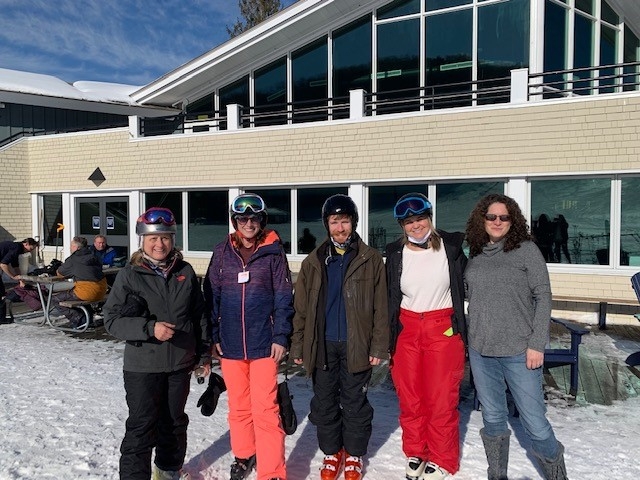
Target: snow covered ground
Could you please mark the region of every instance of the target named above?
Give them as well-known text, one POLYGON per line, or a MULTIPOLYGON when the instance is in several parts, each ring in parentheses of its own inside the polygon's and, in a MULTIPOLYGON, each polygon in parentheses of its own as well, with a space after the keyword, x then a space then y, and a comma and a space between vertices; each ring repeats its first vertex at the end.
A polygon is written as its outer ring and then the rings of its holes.
MULTIPOLYGON (((119 446, 127 413, 121 373, 123 344, 109 341, 80 339, 49 328, 11 324, 0 326, 0 426, 2 433, 0 444, 0 480, 17 479, 33 480, 50 479, 114 479, 118 477, 119 446)), ((565 445, 567 470, 571 479, 640 479, 640 398, 636 397, 612 406, 590 405, 582 407, 570 406, 560 398, 550 402, 549 416, 558 437, 565 445)), ((222 396, 216 412, 210 417, 203 417, 195 405, 205 386, 193 381, 187 409, 190 418, 188 450, 185 467, 195 479, 226 480, 231 459, 226 415, 226 393, 222 396)), ((365 478, 372 480, 404 479, 404 465, 397 417, 398 411, 395 393, 384 383, 371 389, 370 398, 375 410, 373 433, 365 463, 365 478)), ((288 480, 318 479, 322 454, 317 448, 315 428, 306 420, 312 385, 306 378, 293 377, 290 384, 299 421, 298 431, 286 439, 288 480)), ((478 431, 481 426, 481 414, 473 410, 471 400, 465 397, 461 404, 461 435, 462 449, 461 468, 454 479, 471 480, 486 478, 486 463, 478 431)), ((509 476, 513 480, 542 478, 523 447, 527 441, 518 420, 513 418, 509 476)), ((640 346, 631 342, 615 345, 607 335, 585 337, 585 347, 622 360, 640 346)))

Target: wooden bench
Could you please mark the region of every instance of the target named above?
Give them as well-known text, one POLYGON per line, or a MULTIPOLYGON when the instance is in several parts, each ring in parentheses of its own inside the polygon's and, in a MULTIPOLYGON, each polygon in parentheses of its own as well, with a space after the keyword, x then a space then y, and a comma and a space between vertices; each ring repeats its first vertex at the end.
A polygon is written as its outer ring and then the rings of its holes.
MULTIPOLYGON (((577 395, 579 376, 579 347, 582 341, 582 336, 591 332, 590 331, 567 321, 553 317, 551 317, 551 321, 564 327, 570 332, 571 338, 570 348, 546 348, 544 352, 544 365, 547 369, 559 366, 570 365, 570 395, 575 396, 577 395)), ((474 386, 474 409, 480 410, 480 403, 474 386)))
POLYGON ((72 300, 62 301, 58 304, 63 307, 82 310, 85 318, 85 321, 78 326, 73 328, 54 326, 57 329, 76 332, 80 333, 86 331, 91 324, 92 317, 95 312, 100 312, 107 299, 107 295, 100 300, 96 301, 72 300))
POLYGON ((583 297, 557 295, 553 295, 553 301, 598 304, 598 326, 600 330, 606 330, 606 320, 608 305, 638 306, 638 301, 633 299, 605 298, 583 297))

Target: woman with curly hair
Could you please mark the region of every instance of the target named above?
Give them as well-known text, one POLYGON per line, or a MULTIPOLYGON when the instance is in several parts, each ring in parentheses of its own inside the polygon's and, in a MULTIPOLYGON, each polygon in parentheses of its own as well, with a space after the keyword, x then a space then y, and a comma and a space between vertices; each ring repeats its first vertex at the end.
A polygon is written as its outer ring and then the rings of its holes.
POLYGON ((525 219, 516 201, 506 195, 490 194, 479 201, 467 222, 466 235, 470 250, 470 259, 464 274, 468 301, 468 347, 470 363, 475 385, 481 405, 484 428, 480 430, 488 463, 488 479, 493 480, 507 479, 507 473, 510 433, 507 422, 508 414, 506 390, 510 390, 525 430, 531 441, 533 453, 538 460, 546 479, 566 479, 563 445, 556 440, 553 430, 547 419, 542 386, 542 370, 545 346, 548 340, 551 309, 551 288, 546 263, 538 247, 534 244, 525 219))

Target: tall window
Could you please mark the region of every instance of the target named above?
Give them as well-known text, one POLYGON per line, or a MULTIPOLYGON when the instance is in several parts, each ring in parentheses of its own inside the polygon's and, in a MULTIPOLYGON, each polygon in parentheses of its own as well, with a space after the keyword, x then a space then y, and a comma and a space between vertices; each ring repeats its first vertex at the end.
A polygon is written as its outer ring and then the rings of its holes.
MULTIPOLYGON (((593 66, 594 56, 594 31, 595 25, 593 20, 583 15, 576 13, 575 17, 574 46, 574 63, 573 68, 584 68, 593 66)), ((577 72, 573 74, 575 80, 581 79, 585 81, 574 81, 573 90, 575 94, 589 95, 592 93, 591 88, 592 84, 590 80, 592 77, 592 71, 587 70, 582 72, 577 72)))
MULTIPOLYGON (((601 26, 600 47, 600 65, 611 65, 617 63, 618 29, 603 25, 601 26)), ((619 83, 614 77, 616 74, 616 68, 599 69, 599 89, 600 93, 611 93, 615 91, 614 84, 619 83)))
MULTIPOLYGON (((627 63, 638 62, 640 59, 640 41, 636 35, 627 27, 625 25, 624 36, 624 62, 627 63)), ((626 91, 639 89, 640 77, 637 73, 640 73, 640 68, 636 65, 624 67, 624 90, 626 91)))
POLYGON ((282 58, 256 71, 254 84, 255 92, 255 106, 254 110, 255 116, 254 124, 257 126, 285 124, 288 116, 274 113, 286 110, 287 96, 286 59, 282 58))
POLYGON ((564 180, 535 180, 531 182, 531 216, 532 230, 536 241, 547 262, 595 265, 610 265, 610 208, 611 180, 607 178, 563 179, 564 180))
MULTIPOLYGON (((509 79, 511 70, 529 67, 529 0, 511 0, 511 1, 483 6, 478 9, 478 80, 497 79, 509 79)), ((488 93, 480 96, 484 99, 481 103, 509 102, 509 92, 508 88, 501 93, 488 93)), ((479 90, 489 87, 508 87, 511 79, 480 84, 479 90)))
MULTIPOLYGON (((567 56, 568 28, 569 10, 555 3, 547 0, 545 4, 544 59, 544 64, 543 68, 544 72, 562 71, 568 68, 567 64, 568 60, 567 56)), ((555 98, 562 97, 562 93, 566 88, 565 79, 565 75, 559 73, 544 76, 544 83, 549 87, 544 93, 544 98, 555 98)))
MULTIPOLYGON (((355 89, 364 89, 368 94, 372 92, 371 65, 372 50, 371 17, 367 16, 338 30, 333 33, 333 50, 332 54, 333 72, 333 92, 334 104, 341 104, 348 102, 349 92, 355 89)), ((347 118, 349 114, 348 108, 338 109, 332 109, 334 118, 347 118)))
POLYGON ((377 81, 378 101, 377 111, 387 113, 417 110, 420 104, 416 99, 420 94, 420 19, 411 19, 378 25, 378 38, 385 41, 378 41, 377 48, 377 70, 376 77, 377 81))
POLYGON ((347 187, 325 187, 321 188, 306 188, 297 190, 297 201, 298 209, 297 228, 298 240, 305 236, 309 239, 314 238, 318 246, 327 238, 327 232, 322 221, 322 207, 326 199, 335 194, 342 194, 347 195, 348 191, 347 187))
POLYGON ((425 108, 449 108, 459 106, 469 105, 471 101, 471 95, 460 95, 464 92, 471 92, 473 47, 473 9, 466 9, 447 13, 429 16, 426 20, 426 93, 425 108))
POLYGON ((224 208, 228 203, 228 190, 222 191, 194 191, 188 192, 188 250, 193 251, 212 251, 214 246, 225 238, 229 231, 229 216, 228 209, 224 208))
POLYGON ((621 227, 620 238, 621 248, 620 261, 621 265, 640 266, 640 204, 637 202, 640 197, 640 177, 624 177, 621 182, 622 193, 621 204, 621 227))
POLYGON ((183 232, 184 232, 183 225, 182 196, 181 192, 147 192, 145 195, 145 209, 155 206, 158 207, 164 207, 170 209, 175 216, 177 225, 176 244, 181 247, 184 245, 183 232))
MULTIPOLYGON (((250 105, 249 92, 249 77, 246 76, 226 86, 222 87, 219 91, 219 107, 220 115, 226 118, 227 112, 227 105, 232 104, 236 104, 248 109, 250 105)), ((226 120, 220 123, 222 129, 227 129, 227 123, 226 120)), ((249 125, 247 121, 243 119, 243 127, 248 127, 249 125)))
POLYGON ((317 109, 327 106, 328 90, 328 58, 327 37, 325 36, 293 53, 292 58, 293 99, 294 105, 293 118, 294 122, 315 121, 327 120, 327 108, 317 109))

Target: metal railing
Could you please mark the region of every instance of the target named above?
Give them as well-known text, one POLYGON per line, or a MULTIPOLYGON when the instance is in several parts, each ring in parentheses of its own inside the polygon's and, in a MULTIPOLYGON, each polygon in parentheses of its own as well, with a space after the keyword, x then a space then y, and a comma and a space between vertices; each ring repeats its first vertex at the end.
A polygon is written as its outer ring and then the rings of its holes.
POLYGON ((619 64, 605 65, 529 74, 529 99, 534 100, 556 98, 567 98, 579 96, 586 96, 610 93, 619 93, 627 91, 636 91, 640 89, 640 61, 619 64))

